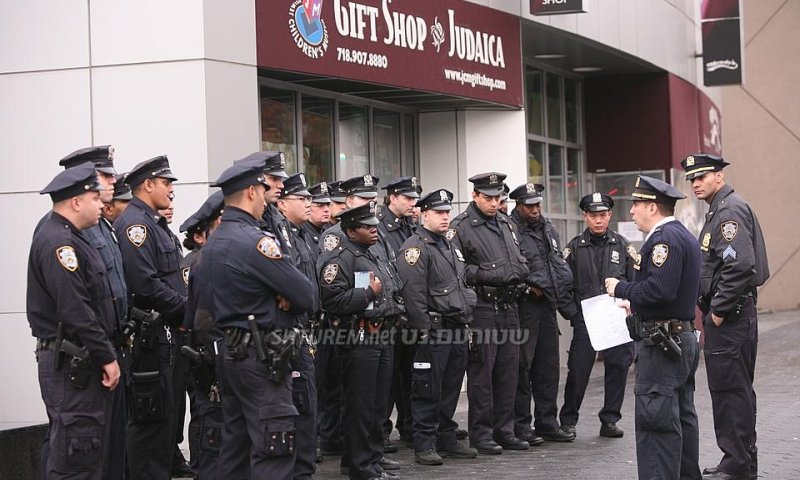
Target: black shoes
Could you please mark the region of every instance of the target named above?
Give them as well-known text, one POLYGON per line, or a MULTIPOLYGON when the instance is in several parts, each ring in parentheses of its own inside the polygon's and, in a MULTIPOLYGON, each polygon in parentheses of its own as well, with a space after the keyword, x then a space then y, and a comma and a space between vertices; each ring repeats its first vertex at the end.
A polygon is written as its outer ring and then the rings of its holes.
POLYGON ((455 431, 455 435, 458 440, 463 440, 468 438, 468 431, 464 429, 456 429, 455 431))
POLYGON ((520 439, 529 443, 530 446, 538 446, 544 444, 544 438, 537 436, 533 431, 529 430, 519 434, 515 435, 520 439))
POLYGON ((542 431, 537 429, 535 432, 536 435, 542 437, 545 441, 560 442, 570 442, 575 440, 575 435, 567 432, 561 429, 559 429, 552 431, 542 431))
POLYGON ((707 474, 703 474, 703 480, 738 480, 738 477, 717 470, 713 473, 707 474))
MULTIPOLYGON (((718 471, 718 467, 710 467, 704 468, 702 472, 704 480, 721 480, 732 479, 736 480, 737 477, 726 473, 718 471), (722 475, 724 476, 717 476, 722 475)), ((745 477, 738 477, 738 478, 742 479, 757 480, 758 478, 757 470, 751 470, 749 476, 745 477)))
POLYGON ((187 463, 184 463, 173 465, 171 475, 172 478, 194 478, 196 474, 192 470, 187 463))
POLYGON ((624 430, 619 427, 615 423, 602 423, 599 435, 602 437, 616 438, 620 438, 624 436, 624 430))
POLYGON ((526 450, 531 446, 528 442, 520 439, 515 436, 510 436, 503 438, 498 438, 497 442, 503 449, 508 450, 526 450))
POLYGON ((475 448, 464 446, 462 443, 458 442, 455 446, 447 448, 438 448, 438 454, 443 458, 454 458, 469 459, 477 457, 478 452, 475 448))
POLYGON ((384 456, 377 463, 385 470, 400 470, 400 462, 390 459, 384 456))
POLYGON ((563 425, 559 428, 563 431, 573 436, 576 436, 576 426, 574 425, 563 425))
POLYGON ((503 448, 498 444, 492 440, 483 440, 476 442, 472 443, 471 446, 476 449, 478 453, 488 455, 494 455, 501 454, 503 448))
POLYGON ((433 466, 442 465, 443 463, 442 457, 434 449, 430 449, 420 452, 415 452, 415 462, 422 465, 433 466))
POLYGON ((397 453, 398 449, 398 446, 390 441, 389 438, 384 438, 384 453, 397 453))

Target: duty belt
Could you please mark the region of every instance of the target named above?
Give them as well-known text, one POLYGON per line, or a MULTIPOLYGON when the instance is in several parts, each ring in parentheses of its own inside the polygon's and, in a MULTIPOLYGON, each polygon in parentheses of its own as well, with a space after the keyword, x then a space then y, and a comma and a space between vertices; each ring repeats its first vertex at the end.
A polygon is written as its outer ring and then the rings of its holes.
POLYGON ((648 321, 643 321, 642 323, 645 330, 649 331, 653 330, 657 327, 664 325, 668 328, 669 333, 675 335, 685 332, 693 332, 695 329, 693 322, 689 321, 671 320, 650 320, 648 321))
POLYGON ((508 304, 513 303, 517 299, 524 289, 516 285, 508 285, 501 287, 497 287, 482 285, 478 285, 475 289, 479 296, 485 301, 489 303, 502 304, 508 304))

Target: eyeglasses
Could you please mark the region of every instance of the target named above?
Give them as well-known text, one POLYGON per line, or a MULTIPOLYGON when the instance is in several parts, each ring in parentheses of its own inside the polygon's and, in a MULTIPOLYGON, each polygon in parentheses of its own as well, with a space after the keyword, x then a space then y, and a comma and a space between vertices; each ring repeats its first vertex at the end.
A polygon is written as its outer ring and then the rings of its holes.
POLYGON ((306 204, 311 204, 312 202, 312 198, 310 197, 290 196, 286 196, 281 200, 298 200, 302 201, 306 204))

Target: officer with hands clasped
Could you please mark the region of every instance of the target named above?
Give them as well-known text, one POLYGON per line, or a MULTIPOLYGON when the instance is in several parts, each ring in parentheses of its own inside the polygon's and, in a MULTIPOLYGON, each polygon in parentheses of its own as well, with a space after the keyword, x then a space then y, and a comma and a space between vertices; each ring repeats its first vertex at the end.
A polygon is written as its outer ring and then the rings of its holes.
POLYGON ((673 216, 676 201, 685 197, 672 186, 658 179, 639 175, 631 199, 633 203, 630 213, 639 230, 648 234, 641 249, 641 259, 632 281, 611 277, 604 279, 607 293, 617 298, 629 300, 632 314, 627 320, 635 343, 635 407, 636 447, 639 478, 688 479, 696 480, 702 478, 698 464, 699 448, 698 421, 694 405, 695 375, 699 359, 698 341, 694 331, 695 303, 700 282, 701 254, 696 238, 673 216))
MULTIPOLYGON (((587 227, 583 233, 573 238, 562 253, 574 276, 574 290, 577 300, 588 299, 605 293, 604 279, 612 277, 629 281, 633 279, 634 268, 638 257, 635 248, 621 235, 609 228, 614 202, 611 196, 598 192, 583 196, 579 204, 587 227)), ((564 393, 564 403, 560 412, 561 429, 573 433, 579 417, 579 412, 597 354, 592 347, 582 313, 572 319, 573 335, 569 350, 568 371, 564 393)), ((600 436, 618 438, 624 436, 624 431, 616 425, 620 418, 629 368, 633 360, 633 341, 603 351, 605 392, 603 408, 598 412, 601 425, 600 436)))
POLYGON ((704 478, 724 480, 742 478, 757 478, 756 415, 756 396, 753 385, 757 348, 758 330, 756 305, 757 293, 756 288, 764 284, 770 275, 764 239, 757 217, 749 205, 725 181, 723 170, 729 164, 720 157, 706 154, 696 154, 685 157, 682 164, 696 197, 710 205, 700 237, 703 265, 701 279, 699 305, 704 314, 705 340, 704 352, 717 444, 724 454, 718 466, 704 469, 704 478))
POLYGON ((445 238, 450 222, 452 193, 441 188, 427 194, 417 202, 421 209, 421 225, 411 237, 404 242, 398 254, 397 270, 404 283, 402 294, 408 317, 408 328, 413 334, 408 337, 419 340, 414 352, 410 391, 414 449, 416 462, 425 465, 441 465, 443 458, 475 458, 477 450, 461 445, 456 438, 457 425, 453 420, 467 363, 467 342, 468 328, 477 299, 474 290, 466 285, 463 254, 445 238))
POLYGON ((111 338, 116 320, 115 311, 103 261, 82 231, 99 223, 102 204, 99 193, 101 189, 93 163, 85 163, 59 173, 40 193, 50 195, 53 202, 53 211, 34 236, 29 256, 26 310, 32 334, 37 339, 36 352, 41 392, 49 420, 48 443, 43 449, 45 473, 47 479, 72 478, 100 479, 103 475, 104 453, 106 448, 113 389, 119 384, 120 370, 111 338))

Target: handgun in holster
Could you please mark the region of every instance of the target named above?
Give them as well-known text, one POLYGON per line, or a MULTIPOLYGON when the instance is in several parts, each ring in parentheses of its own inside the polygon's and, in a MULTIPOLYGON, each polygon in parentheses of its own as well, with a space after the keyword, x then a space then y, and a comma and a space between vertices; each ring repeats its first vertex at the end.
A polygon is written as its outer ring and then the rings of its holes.
POLYGON ((80 389, 85 389, 88 385, 91 378, 91 359, 88 349, 63 338, 63 323, 58 321, 54 352, 53 366, 56 371, 61 369, 62 354, 69 355, 68 379, 73 388, 80 389))
POLYGON ((295 359, 298 355, 302 340, 302 332, 295 328, 280 333, 274 330, 268 333, 264 344, 268 349, 267 362, 270 378, 279 383, 284 382, 288 376, 291 368, 291 361, 295 359))
POLYGON ((639 341, 643 339, 643 327, 640 315, 636 313, 626 316, 626 324, 630 337, 635 341, 639 341))
POLYGON ((157 330, 160 322, 161 314, 154 310, 143 310, 132 306, 130 309, 129 317, 134 323, 139 326, 139 331, 137 336, 141 347, 152 350, 156 348, 158 344, 157 330))
POLYGON ((650 329, 648 340, 652 345, 661 350, 670 358, 676 359, 680 357, 682 352, 681 348, 670 333, 668 325, 664 324, 656 325, 651 331, 650 329))

